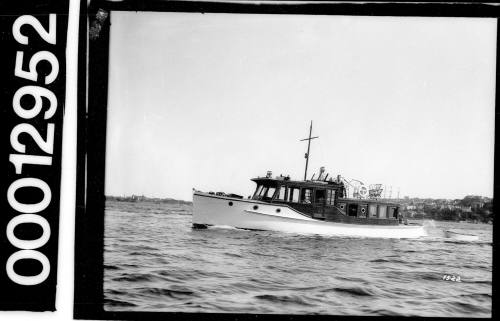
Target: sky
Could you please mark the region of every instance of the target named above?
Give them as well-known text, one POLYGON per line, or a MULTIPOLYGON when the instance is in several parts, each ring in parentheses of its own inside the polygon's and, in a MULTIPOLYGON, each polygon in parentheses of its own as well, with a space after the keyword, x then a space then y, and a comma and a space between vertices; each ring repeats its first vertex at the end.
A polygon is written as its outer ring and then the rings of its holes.
POLYGON ((493 174, 496 20, 484 18, 384 17, 132 12, 112 12, 111 19, 109 83, 105 189, 107 195, 140 195, 192 200, 192 189, 251 195, 256 185, 249 178, 264 176, 269 169, 276 175, 289 175, 294 179, 303 179, 307 143, 299 141, 309 135, 309 123, 313 120, 313 135, 320 136, 311 143, 308 178, 323 165, 330 175, 360 180, 367 185, 377 183, 392 187, 392 196, 426 197, 456 199, 472 194, 493 197, 493 174))

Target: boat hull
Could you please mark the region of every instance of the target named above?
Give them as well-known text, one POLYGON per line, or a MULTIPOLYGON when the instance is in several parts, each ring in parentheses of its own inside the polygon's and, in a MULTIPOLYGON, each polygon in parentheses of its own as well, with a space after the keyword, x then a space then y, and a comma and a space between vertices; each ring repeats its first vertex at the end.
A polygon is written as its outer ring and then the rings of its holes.
POLYGON ((302 234, 315 234, 339 236, 364 237, 387 238, 416 238, 428 235, 422 225, 399 225, 395 226, 373 225, 363 225, 332 222, 314 219, 299 212, 286 205, 266 203, 258 201, 220 196, 199 192, 193 192, 193 225, 204 226, 229 226, 239 228, 255 230, 269 230, 302 234))

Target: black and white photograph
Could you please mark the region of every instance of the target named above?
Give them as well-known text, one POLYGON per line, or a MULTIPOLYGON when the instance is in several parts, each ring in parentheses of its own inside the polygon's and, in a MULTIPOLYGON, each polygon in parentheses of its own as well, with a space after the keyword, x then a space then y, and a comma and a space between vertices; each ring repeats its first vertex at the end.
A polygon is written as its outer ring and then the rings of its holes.
POLYGON ((497 103, 500 6, 495 3, 469 2, 440 2, 237 0, 7 0, 0 2, 0 102, 3 166, 0 230, 0 320, 148 320, 251 321, 271 319, 285 321, 366 318, 403 318, 495 319, 497 304, 498 227, 494 218, 499 190, 495 137, 499 131, 497 103))
MULTIPOLYGON (((491 317, 492 304, 493 198, 497 22, 494 18, 192 12, 100 11, 101 20, 109 19, 109 57, 106 99, 104 187, 103 310, 109 312, 161 312, 314 315, 451 317, 491 317)), ((99 26, 90 24, 90 38, 99 36, 99 26)), ((92 59, 90 68, 102 68, 92 59)))

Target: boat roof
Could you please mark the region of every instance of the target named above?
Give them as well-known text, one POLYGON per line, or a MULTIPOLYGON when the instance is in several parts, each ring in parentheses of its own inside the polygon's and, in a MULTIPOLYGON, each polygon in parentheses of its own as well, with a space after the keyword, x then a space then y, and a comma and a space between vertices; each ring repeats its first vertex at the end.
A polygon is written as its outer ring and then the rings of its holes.
MULTIPOLYGON (((343 188, 344 186, 343 182, 338 183, 334 181, 320 181, 314 180, 306 181, 290 180, 288 177, 282 176, 276 178, 262 177, 258 177, 250 179, 258 184, 269 185, 281 185, 296 186, 314 188, 322 187, 326 188, 335 189, 343 188)), ((344 197, 338 199, 345 202, 372 204, 371 203, 382 204, 390 206, 399 206, 399 204, 394 202, 388 201, 385 199, 379 199, 357 198, 342 198, 344 197)))
POLYGON ((332 181, 326 181, 312 180, 304 181, 292 180, 284 176, 273 178, 264 177, 260 177, 250 179, 258 184, 266 184, 266 183, 270 184, 291 185, 307 187, 326 187, 335 188, 339 187, 344 186, 343 182, 339 183, 332 181))

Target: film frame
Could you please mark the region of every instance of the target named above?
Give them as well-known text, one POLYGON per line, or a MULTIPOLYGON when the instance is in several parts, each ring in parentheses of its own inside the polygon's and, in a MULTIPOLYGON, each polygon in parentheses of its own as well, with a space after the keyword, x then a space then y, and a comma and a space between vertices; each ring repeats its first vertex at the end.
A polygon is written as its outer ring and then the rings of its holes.
MULTIPOLYGON (((153 320, 167 318, 190 319, 242 319, 246 320, 264 318, 283 320, 318 318, 328 319, 332 317, 327 315, 276 315, 230 314, 220 313, 198 314, 174 312, 112 312, 104 310, 103 280, 104 222, 104 182, 106 131, 106 113, 108 80, 110 15, 115 11, 195 12, 200 13, 262 14, 335 15, 377 16, 499 18, 499 7, 495 5, 472 3, 366 3, 362 4, 322 2, 318 3, 268 2, 256 3, 244 2, 176 1, 145 0, 147 1, 93 1, 88 9, 88 18, 82 15, 80 22, 79 94, 78 98, 79 108, 77 187, 75 268, 75 288, 74 317, 78 319, 108 319, 153 320), (88 70, 86 63, 85 52, 88 52, 88 70), (88 29, 91 35, 87 43, 88 29), (86 84, 88 74, 88 95, 86 84), (84 108, 88 104, 88 113, 84 108), (93 34, 97 29, 99 34, 93 34)), ((497 228, 493 227, 493 267, 497 264, 497 228)), ((493 292, 492 316, 496 315, 495 301, 497 296, 495 286, 497 277, 493 273, 493 292)), ((494 195, 498 192, 497 179, 498 173, 494 170, 494 195)), ((495 106, 495 124, 498 123, 498 112, 495 106)), ((494 212, 498 207, 498 201, 494 198, 494 212)), ((333 316, 340 319, 353 317, 350 316, 333 316)), ((87 9, 86 5, 82 3, 82 13, 87 9)), ((497 24, 497 44, 499 39, 499 29, 497 24)), ((497 62, 496 76, 497 80, 499 67, 497 62)), ((497 146, 495 145, 495 160, 497 155, 497 146)), ((495 137, 499 129, 496 125, 495 137)), ((496 106, 499 98, 495 97, 496 106)), ((498 61, 498 45, 496 53, 498 61)))

